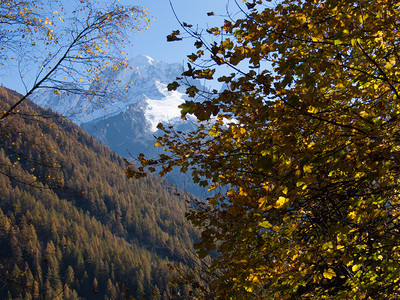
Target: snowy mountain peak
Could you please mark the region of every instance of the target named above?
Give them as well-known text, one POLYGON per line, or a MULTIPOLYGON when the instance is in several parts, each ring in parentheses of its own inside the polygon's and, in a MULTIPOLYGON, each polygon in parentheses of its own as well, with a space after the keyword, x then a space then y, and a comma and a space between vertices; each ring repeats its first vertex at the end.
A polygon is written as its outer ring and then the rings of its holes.
MULTIPOLYGON (((178 106, 187 99, 185 92, 186 86, 179 87, 177 91, 169 91, 167 86, 183 73, 183 66, 179 64, 171 64, 154 60, 150 57, 144 55, 133 58, 130 62, 131 68, 111 75, 120 82, 122 87, 130 86, 127 92, 123 91, 124 97, 110 99, 99 99, 99 101, 92 101, 80 100, 78 96, 63 96, 57 95, 51 90, 39 95, 33 99, 38 105, 55 110, 79 125, 95 138, 123 157, 130 158, 135 157, 144 152, 149 158, 162 153, 161 147, 154 147, 155 137, 163 132, 157 132, 157 126, 160 122, 166 125, 173 125, 176 130, 184 132, 188 130, 194 130, 196 123, 193 119, 185 122, 180 118, 181 114, 178 106)), ((170 182, 178 185, 200 196, 204 196, 204 191, 192 184, 190 178, 176 172, 167 178, 170 182)), ((196 85, 198 89, 202 89, 198 81, 192 80, 189 85, 196 85)))
POLYGON ((153 65, 153 63, 156 63, 154 59, 149 56, 145 55, 138 55, 130 60, 129 62, 132 67, 141 67, 146 66, 153 65))
MULTIPOLYGON (((115 80, 120 80, 122 86, 129 85, 130 87, 125 96, 113 100, 106 99, 90 102, 91 101, 79 100, 79 96, 67 96, 61 97, 51 92, 40 95, 34 99, 37 104, 54 110, 69 118, 74 122, 81 125, 109 118, 129 111, 136 110, 141 111, 146 121, 148 131, 153 132, 157 130, 156 126, 161 122, 180 122, 180 110, 178 106, 185 101, 185 97, 184 90, 172 91, 168 91, 167 85, 181 75, 183 69, 182 65, 156 61, 152 58, 146 55, 139 55, 130 60, 131 68, 115 74, 115 80)), ((198 85, 198 81, 192 83, 198 85)))
POLYGON ((149 64, 152 64, 154 60, 154 59, 148 56, 144 56, 148 59, 149 64))

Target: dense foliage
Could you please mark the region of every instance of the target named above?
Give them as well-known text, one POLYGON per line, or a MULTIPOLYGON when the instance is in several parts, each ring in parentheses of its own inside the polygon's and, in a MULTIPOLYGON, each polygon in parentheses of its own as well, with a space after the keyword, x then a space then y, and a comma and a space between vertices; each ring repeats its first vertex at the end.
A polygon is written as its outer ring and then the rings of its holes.
MULTIPOLYGON (((81 297, 103 299, 143 298, 147 299, 188 298, 187 290, 167 285, 171 277, 175 273, 169 269, 174 262, 196 263, 190 252, 190 246, 195 236, 194 232, 184 217, 187 201, 193 201, 186 194, 155 177, 150 177, 140 181, 130 182, 124 177, 125 162, 76 126, 59 115, 42 109, 28 101, 20 106, 19 113, 2 120, 0 128, 0 299, 77 299, 81 297)), ((1 110, 20 97, 17 93, 0 87, 1 110)), ((182 271, 189 271, 184 265, 182 271)))
MULTIPOLYGON (((170 151, 155 160, 140 157, 142 164, 152 169, 154 165, 162 164, 164 173, 175 167, 192 172, 194 180, 213 189, 223 187, 227 190, 193 208, 189 217, 202 231, 201 241, 195 246, 202 257, 214 251, 212 266, 216 276, 210 283, 217 299, 398 299, 400 295, 400 234, 399 227, 400 205, 399 190, 400 118, 399 80, 400 68, 400 1, 367 0, 357 1, 348 0, 280 1, 274 5, 268 1, 246 1, 242 13, 226 20, 222 26, 201 31, 183 22, 182 27, 194 38, 197 51, 189 56, 191 63, 183 75, 195 78, 212 79, 215 71, 230 68, 233 73, 217 78, 226 85, 223 91, 200 101, 189 101, 182 105, 182 115, 194 114, 200 122, 198 129, 189 133, 180 133, 168 128, 156 144, 170 151)), ((188 87, 187 94, 196 99, 205 94, 194 87, 188 87)), ((178 30, 169 35, 169 40, 181 40, 178 30)), ((174 82, 168 88, 175 89, 178 83, 174 82)), ((131 172, 131 176, 140 177, 140 173, 131 172)))

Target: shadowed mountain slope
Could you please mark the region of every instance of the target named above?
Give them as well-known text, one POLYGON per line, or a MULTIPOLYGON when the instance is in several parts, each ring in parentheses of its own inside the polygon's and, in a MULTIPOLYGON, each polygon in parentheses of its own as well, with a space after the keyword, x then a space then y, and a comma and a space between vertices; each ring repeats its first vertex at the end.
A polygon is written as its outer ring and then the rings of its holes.
MULTIPOLYGON (((80 297, 102 299, 139 298, 152 299, 187 298, 184 289, 170 287, 168 283, 174 272, 167 266, 172 262, 194 262, 189 249, 196 234, 184 217, 186 206, 193 199, 178 189, 153 176, 140 180, 127 180, 124 174, 125 161, 75 125, 61 116, 27 101, 20 107, 19 112, 3 120, 0 127, 0 298, 59 299, 76 299, 80 297)), ((0 87, 0 109, 7 107, 19 97, 15 92, 0 87)))

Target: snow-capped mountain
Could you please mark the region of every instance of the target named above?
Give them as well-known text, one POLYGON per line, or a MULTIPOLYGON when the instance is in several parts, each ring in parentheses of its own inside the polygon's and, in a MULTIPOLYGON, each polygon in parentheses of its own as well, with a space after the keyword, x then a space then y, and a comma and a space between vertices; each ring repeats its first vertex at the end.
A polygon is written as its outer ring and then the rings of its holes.
MULTIPOLYGON (((156 61, 147 56, 137 56, 129 62, 133 68, 116 74, 116 80, 121 81, 121 86, 130 85, 130 87, 123 97, 109 101, 105 100, 100 103, 81 100, 77 96, 61 97, 51 92, 33 98, 37 105, 55 110, 79 125, 98 140, 120 155, 127 158, 136 157, 140 153, 145 153, 147 157, 155 156, 160 149, 154 147, 155 140, 154 135, 160 134, 156 127, 160 122, 173 125, 179 130, 193 129, 195 120, 182 121, 178 106, 186 100, 185 87, 180 88, 176 91, 168 91, 167 86, 183 73, 183 66, 179 64, 172 64, 156 61)), ((193 184, 187 175, 175 173, 167 179, 176 184, 199 196, 204 196, 203 190, 193 184)), ((198 80, 190 83, 201 88, 198 80)))
POLYGON ((147 130, 153 132, 157 131, 156 127, 159 122, 179 122, 180 118, 180 111, 178 107, 183 102, 185 98, 183 90, 169 91, 166 86, 182 74, 183 68, 181 64, 171 64, 164 62, 158 62, 148 56, 138 56, 130 61, 131 69, 118 72, 115 76, 116 80, 120 81, 122 87, 131 86, 123 96, 109 100, 93 101, 82 100, 76 95, 71 96, 57 95, 50 92, 37 95, 33 100, 40 106, 52 109, 67 117, 77 124, 82 125, 106 119, 126 112, 133 109, 139 109, 143 112, 147 126, 147 130))

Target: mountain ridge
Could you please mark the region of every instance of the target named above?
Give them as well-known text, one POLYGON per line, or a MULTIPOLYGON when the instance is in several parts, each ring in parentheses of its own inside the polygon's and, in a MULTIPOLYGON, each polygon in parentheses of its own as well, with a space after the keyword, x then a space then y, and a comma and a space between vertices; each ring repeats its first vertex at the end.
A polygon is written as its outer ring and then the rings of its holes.
MULTIPOLYGON (((124 92, 119 94, 115 99, 101 99, 94 101, 89 101, 81 99, 76 95, 68 95, 64 94, 58 95, 48 90, 43 93, 38 93, 33 99, 34 102, 42 107, 49 108, 65 116, 75 123, 79 125, 97 121, 106 118, 125 112, 130 109, 132 104, 141 103, 143 109, 150 126, 148 129, 152 132, 156 132, 156 126, 159 122, 175 120, 179 122, 180 112, 178 105, 184 102, 186 98, 182 87, 176 91, 168 91, 167 85, 183 72, 183 66, 177 63, 158 62, 148 56, 140 55, 132 59, 128 62, 132 67, 126 70, 118 70, 114 75, 114 79, 120 82, 121 88, 124 92), (163 109, 157 109, 161 103, 163 109)), ((199 85, 199 81, 194 81, 190 84, 199 85)))
MULTIPOLYGON (((179 105, 189 99, 185 92, 185 86, 178 87, 177 91, 168 91, 167 85, 180 76, 183 70, 183 66, 177 63, 171 64, 164 62, 157 62, 148 56, 142 55, 131 59, 132 69, 118 72, 115 78, 121 81, 123 86, 131 84, 124 97, 112 103, 85 102, 74 97, 67 97, 63 99, 50 91, 46 95, 42 101, 34 100, 39 105, 50 108, 64 115, 77 124, 103 144, 108 146, 111 150, 128 159, 136 158, 140 153, 144 153, 148 157, 155 157, 163 150, 154 147, 155 139, 154 137, 163 133, 156 126, 161 122, 165 125, 172 125, 176 130, 185 131, 194 129, 196 125, 196 120, 188 115, 188 120, 182 120, 179 105), (104 105, 100 109, 98 105, 104 105), (72 110, 76 112, 71 114, 72 110)), ((175 171, 165 177, 170 181, 198 197, 206 197, 207 190, 193 183, 190 175, 175 171)), ((203 88, 198 80, 192 80, 189 84, 198 86, 199 90, 203 88)))

